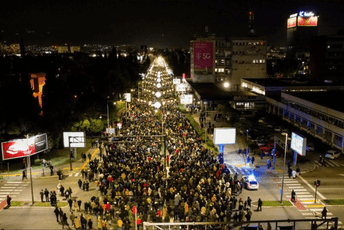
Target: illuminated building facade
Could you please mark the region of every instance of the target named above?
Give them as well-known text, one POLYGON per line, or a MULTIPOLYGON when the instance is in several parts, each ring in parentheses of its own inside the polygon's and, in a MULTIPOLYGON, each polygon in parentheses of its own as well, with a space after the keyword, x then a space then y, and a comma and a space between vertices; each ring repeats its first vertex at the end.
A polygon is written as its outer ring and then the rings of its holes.
POLYGON ((267 52, 266 39, 259 37, 232 37, 234 38, 217 37, 213 34, 206 37, 195 38, 197 39, 190 41, 190 72, 193 83, 216 83, 228 81, 231 89, 236 91, 240 89, 241 79, 244 78, 262 78, 266 77, 266 58, 267 52))
POLYGON ((42 73, 32 73, 30 79, 30 84, 33 91, 33 96, 36 98, 38 98, 38 102, 40 106, 41 110, 42 108, 42 99, 43 87, 45 84, 46 77, 45 79, 46 74, 41 72, 42 73))
POLYGON ((318 17, 312 12, 301 11, 298 13, 292 14, 287 20, 287 59, 295 59, 303 61, 309 59, 310 53, 310 46, 312 37, 317 36, 318 30, 318 17))

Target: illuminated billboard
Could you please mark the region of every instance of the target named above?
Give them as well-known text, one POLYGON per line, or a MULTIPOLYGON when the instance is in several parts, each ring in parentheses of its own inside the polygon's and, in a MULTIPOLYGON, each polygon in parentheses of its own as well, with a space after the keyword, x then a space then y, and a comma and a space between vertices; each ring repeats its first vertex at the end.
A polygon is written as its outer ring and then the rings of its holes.
POLYGON ((317 26, 318 21, 318 17, 314 16, 316 17, 298 17, 298 26, 317 26))
POLYGON ((180 103, 182 104, 189 105, 187 104, 192 104, 193 102, 193 95, 191 94, 184 94, 186 95, 182 95, 180 98, 180 103))
POLYGON ((212 71, 213 65, 214 43, 210 41, 195 41, 193 47, 193 55, 194 69, 199 71, 201 70, 205 70, 212 71))
POLYGON ((287 23, 287 28, 297 27, 296 26, 296 17, 291 17, 293 18, 288 18, 287 23))
POLYGON ((83 132, 63 132, 63 139, 64 147, 83 148, 85 147, 85 133, 83 132))
POLYGON ((1 143, 2 156, 3 160, 7 160, 24 157, 30 156, 48 149, 48 145, 47 134, 40 134, 42 135, 37 135, 33 137, 25 139, 17 139, 1 143))
POLYGON ((291 140, 291 149, 292 149, 300 155, 305 156, 306 154, 307 138, 301 136, 293 132, 292 131, 291 140))
POLYGON ((236 129, 234 128, 215 128, 214 131, 214 144, 221 145, 221 144, 225 145, 230 144, 235 144, 236 140, 236 129))

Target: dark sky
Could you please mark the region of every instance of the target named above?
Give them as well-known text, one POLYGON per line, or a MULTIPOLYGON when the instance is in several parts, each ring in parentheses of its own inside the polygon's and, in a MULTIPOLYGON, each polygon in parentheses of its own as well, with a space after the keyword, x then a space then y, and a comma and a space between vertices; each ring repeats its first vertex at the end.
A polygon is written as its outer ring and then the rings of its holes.
POLYGON ((344 29, 342 25, 344 14, 344 0, 218 0, 200 0, 196 1, 178 0, 95 0, 0 0, 0 41, 6 40, 8 42, 19 40, 22 35, 27 43, 52 43, 71 42, 75 44, 92 43, 98 43, 114 45, 127 44, 138 45, 145 44, 149 46, 168 47, 188 47, 191 37, 195 34, 203 34, 205 25, 209 26, 209 31, 221 36, 243 36, 247 35, 248 10, 255 12, 257 35, 266 36, 270 45, 285 45, 286 39, 286 21, 290 14, 295 13, 301 10, 312 11, 320 16, 319 21, 319 34, 335 34, 338 29, 344 29))

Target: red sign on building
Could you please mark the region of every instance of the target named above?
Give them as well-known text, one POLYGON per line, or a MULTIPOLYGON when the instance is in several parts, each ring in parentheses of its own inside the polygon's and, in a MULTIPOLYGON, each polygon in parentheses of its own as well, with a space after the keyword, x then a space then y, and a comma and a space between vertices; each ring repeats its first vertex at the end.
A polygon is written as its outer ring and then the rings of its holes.
POLYGON ((194 68, 197 69, 207 69, 205 68, 212 69, 213 67, 213 59, 214 47, 213 42, 205 41, 195 41, 194 44, 193 50, 194 56, 193 60, 194 62, 194 68))
POLYGON ((288 18, 287 23, 287 28, 297 27, 296 26, 296 17, 292 17, 294 18, 288 18))
POLYGON ((317 26, 318 18, 319 17, 298 17, 298 26, 317 26))

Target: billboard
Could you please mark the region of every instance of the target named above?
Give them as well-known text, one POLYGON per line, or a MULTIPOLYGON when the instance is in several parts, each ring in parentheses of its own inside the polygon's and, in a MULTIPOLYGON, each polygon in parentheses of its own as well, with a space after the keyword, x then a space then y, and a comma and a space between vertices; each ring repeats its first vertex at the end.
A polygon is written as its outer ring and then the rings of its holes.
POLYGON ((33 137, 25 139, 17 139, 1 143, 2 156, 3 160, 7 160, 24 157, 30 156, 48 149, 48 145, 47 134, 40 134, 42 135, 37 135, 33 137))
POLYGON ((173 84, 176 84, 177 85, 181 83, 181 80, 177 78, 174 78, 173 80, 173 84))
POLYGON ((177 92, 186 91, 186 85, 184 84, 179 84, 177 85, 176 86, 176 90, 177 92))
POLYGON ((288 18, 287 23, 287 28, 297 27, 296 26, 296 17, 291 17, 293 18, 288 18))
POLYGON ((317 26, 318 21, 318 17, 314 16, 316 17, 298 17, 298 26, 317 26))
POLYGON ((131 94, 129 93, 124 93, 124 97, 126 102, 131 102, 131 94))
POLYGON ((80 148, 84 148, 85 146, 85 136, 84 132, 63 132, 63 140, 64 146, 65 148, 69 147, 80 148))
POLYGON ((180 103, 183 104, 187 105, 188 104, 192 104, 193 102, 193 95, 191 94, 185 94, 187 95, 182 95, 180 99, 180 103))
POLYGON ((305 156, 306 154, 307 138, 305 138, 293 132, 292 131, 291 140, 291 149, 298 153, 300 155, 305 156))
POLYGON ((220 145, 221 144, 225 145, 228 144, 235 144, 236 140, 236 129, 234 128, 215 128, 214 131, 214 144, 220 145))
POLYGON ((213 65, 214 46, 213 42, 209 41, 196 41, 194 42, 193 51, 193 57, 194 69, 197 70, 204 70, 208 69, 208 70, 212 71, 213 65))

